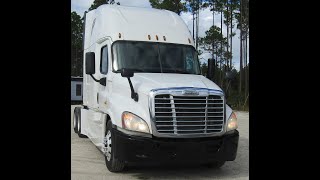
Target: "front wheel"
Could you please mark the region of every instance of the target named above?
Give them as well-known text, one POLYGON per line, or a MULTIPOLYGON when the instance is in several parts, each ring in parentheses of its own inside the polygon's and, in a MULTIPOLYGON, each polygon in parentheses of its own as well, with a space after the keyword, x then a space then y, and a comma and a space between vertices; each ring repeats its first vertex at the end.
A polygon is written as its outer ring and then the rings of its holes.
POLYGON ((112 142, 113 144, 115 140, 113 137, 112 126, 112 122, 110 121, 108 121, 107 126, 105 138, 105 142, 104 142, 106 150, 105 155, 105 159, 106 165, 109 171, 112 172, 119 172, 123 170, 125 166, 124 162, 114 158, 114 152, 112 148, 112 142))

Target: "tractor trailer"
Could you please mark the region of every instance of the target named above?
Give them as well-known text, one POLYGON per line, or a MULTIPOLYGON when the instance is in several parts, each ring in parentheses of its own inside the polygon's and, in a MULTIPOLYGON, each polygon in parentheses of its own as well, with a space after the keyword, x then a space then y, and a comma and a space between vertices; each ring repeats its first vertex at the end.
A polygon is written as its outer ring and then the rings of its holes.
POLYGON ((208 77, 201 75, 199 59, 192 36, 183 20, 174 12, 149 8, 143 8, 114 5, 101 5, 97 9, 84 13, 83 48, 84 52, 83 65, 83 104, 74 109, 73 127, 75 132, 82 138, 89 138, 96 147, 104 154, 106 166, 110 172, 121 172, 125 166, 132 164, 197 163, 220 167, 227 161, 235 161, 238 145, 239 135, 236 115, 226 103, 226 98, 222 89, 210 80, 214 64, 208 60, 208 77))

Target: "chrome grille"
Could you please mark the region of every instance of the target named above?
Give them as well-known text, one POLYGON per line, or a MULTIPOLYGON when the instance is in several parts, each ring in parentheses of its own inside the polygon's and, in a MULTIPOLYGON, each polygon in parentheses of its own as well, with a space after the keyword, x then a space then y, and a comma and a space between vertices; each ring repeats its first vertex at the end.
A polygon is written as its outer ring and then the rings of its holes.
POLYGON ((223 130, 224 122, 224 98, 220 96, 216 95, 200 96, 175 96, 168 94, 159 94, 161 95, 156 95, 154 100, 155 124, 157 131, 162 134, 199 134, 218 133, 223 130))

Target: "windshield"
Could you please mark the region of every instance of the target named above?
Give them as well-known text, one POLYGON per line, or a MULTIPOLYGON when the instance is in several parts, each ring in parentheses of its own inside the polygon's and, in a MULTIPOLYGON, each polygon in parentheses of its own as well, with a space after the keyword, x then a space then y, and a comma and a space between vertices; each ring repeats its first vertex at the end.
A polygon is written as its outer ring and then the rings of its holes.
POLYGON ((143 42, 123 41, 117 41, 113 46, 113 67, 114 71, 119 72, 122 68, 126 68, 134 70, 136 72, 164 73, 172 73, 195 74, 200 74, 200 68, 197 56, 195 49, 191 46, 174 44, 162 43, 143 42))

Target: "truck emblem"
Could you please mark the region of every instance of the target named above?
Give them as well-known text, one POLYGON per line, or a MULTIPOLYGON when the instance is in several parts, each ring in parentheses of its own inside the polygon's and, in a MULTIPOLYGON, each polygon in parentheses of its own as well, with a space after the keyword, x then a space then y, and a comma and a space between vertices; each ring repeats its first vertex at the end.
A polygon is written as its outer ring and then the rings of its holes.
POLYGON ((192 90, 184 90, 183 93, 183 95, 199 95, 199 92, 192 90))

